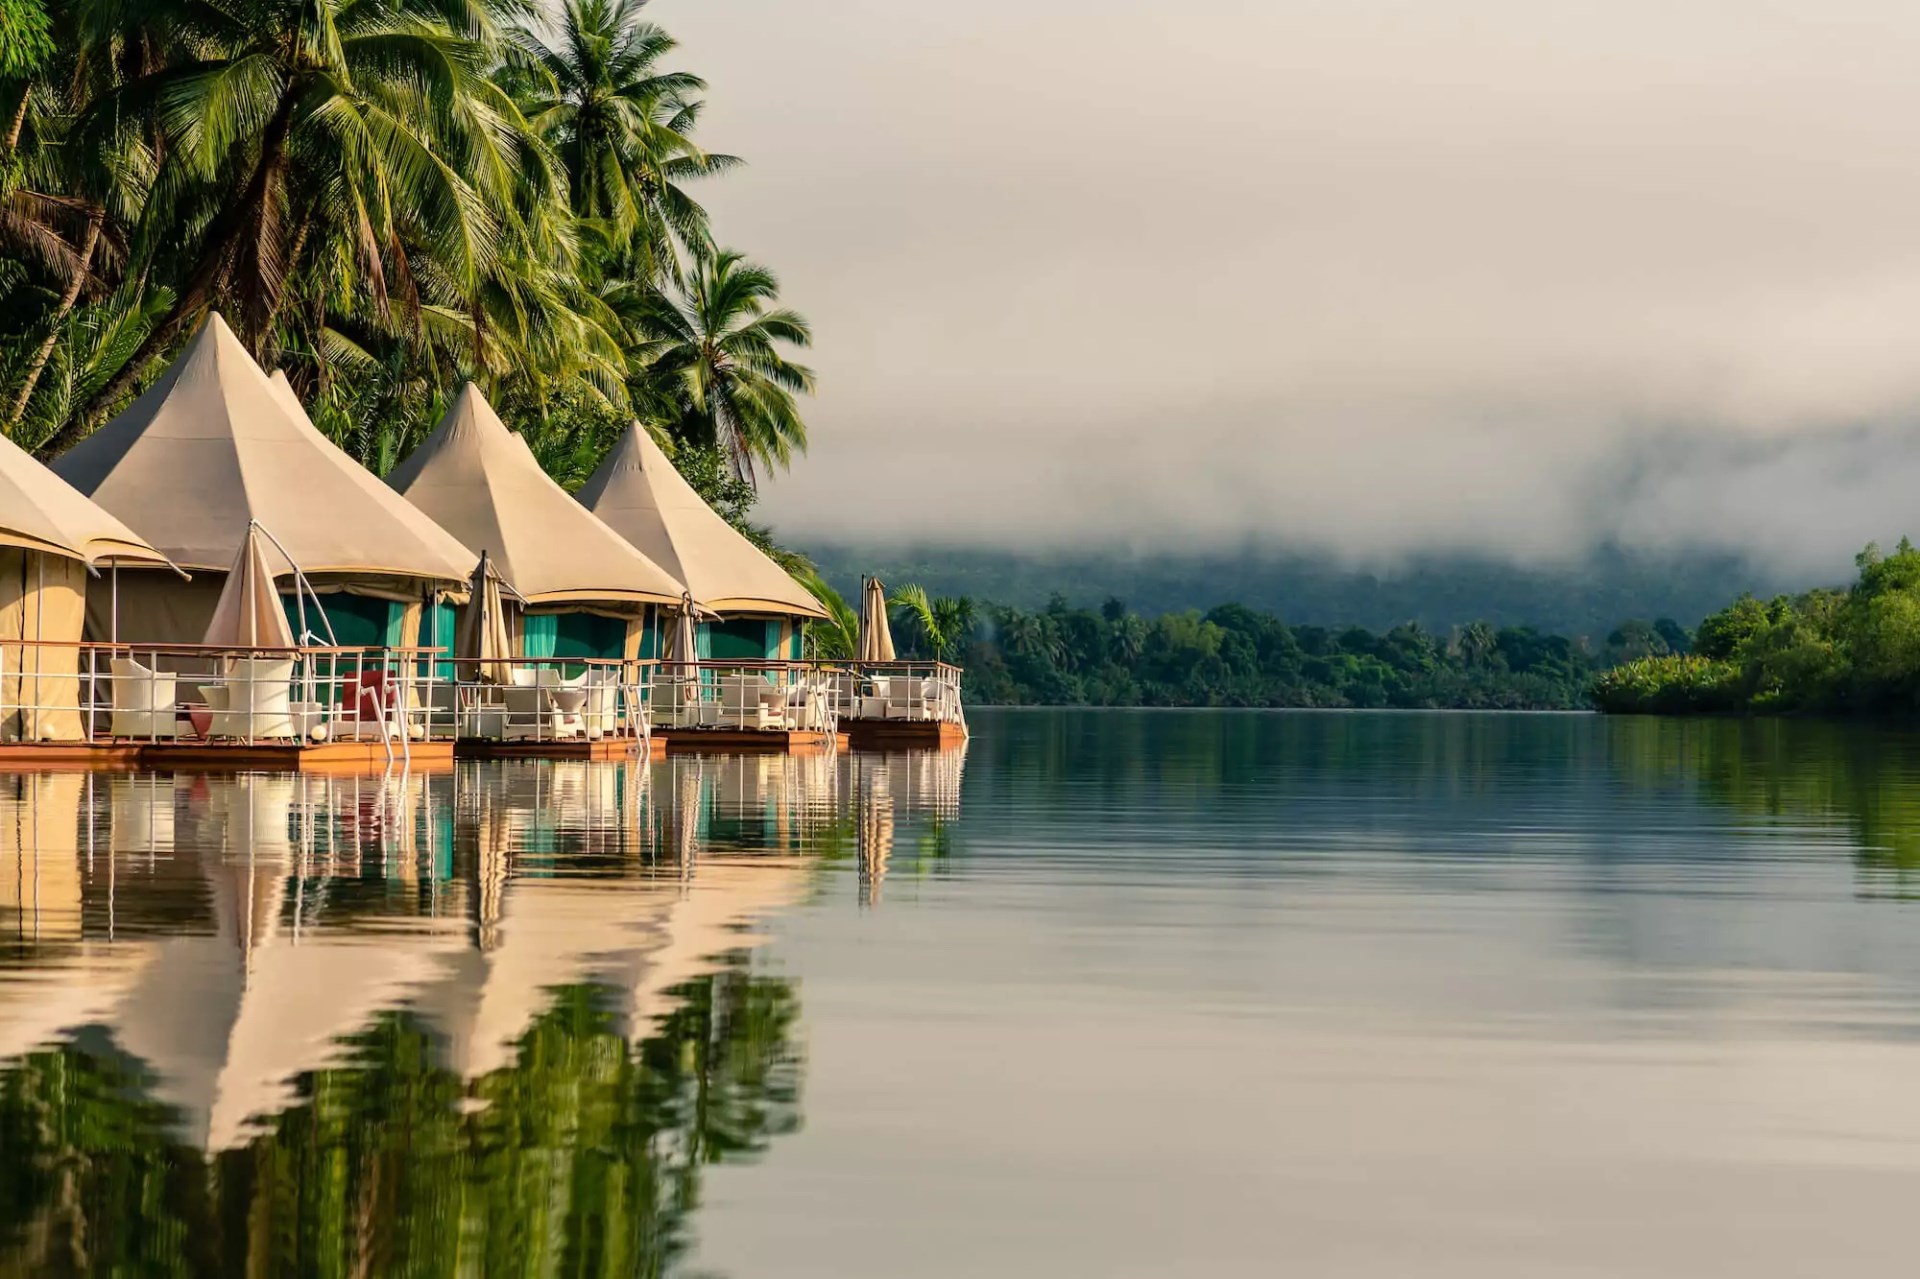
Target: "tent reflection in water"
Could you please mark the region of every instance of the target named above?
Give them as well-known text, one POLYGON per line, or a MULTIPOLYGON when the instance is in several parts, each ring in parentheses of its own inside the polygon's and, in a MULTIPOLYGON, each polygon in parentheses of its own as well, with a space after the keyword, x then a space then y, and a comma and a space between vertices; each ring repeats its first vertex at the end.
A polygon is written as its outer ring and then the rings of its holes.
POLYGON ((89 574, 126 564, 165 570, 168 580, 180 587, 166 556, 115 517, 5 438, 0 436, 0 741, 77 741, 87 736, 89 727, 82 712, 81 655, 89 574))
POLYGON ((121 573, 117 595, 104 587, 87 592, 88 632, 95 638, 154 645, 197 644, 207 632, 226 575, 255 520, 264 526, 324 597, 329 625, 310 617, 302 643, 334 633, 342 644, 408 645, 417 637, 425 598, 462 590, 477 556, 380 482, 309 423, 287 388, 276 387, 217 314, 210 316, 157 382, 127 409, 57 460, 52 469, 196 577, 190 584, 149 572, 121 573))

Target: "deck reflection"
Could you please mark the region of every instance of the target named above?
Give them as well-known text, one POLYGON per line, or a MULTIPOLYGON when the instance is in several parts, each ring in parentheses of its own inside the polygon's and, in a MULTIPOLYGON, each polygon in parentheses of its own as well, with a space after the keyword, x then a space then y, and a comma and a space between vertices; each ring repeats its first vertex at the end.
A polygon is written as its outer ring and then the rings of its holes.
POLYGON ((700 1163, 756 1149, 799 1122, 798 983, 751 959, 763 922, 823 889, 822 866, 855 856, 863 902, 872 899, 898 823, 940 823, 958 811, 960 755, 910 756, 686 756, 650 763, 530 762, 471 764, 431 777, 17 775, 0 778, 0 1230, 0 1274, 191 1261, 194 1249, 215 1249, 190 1268, 328 1272, 327 1249, 354 1248, 357 1268, 480 1269, 471 1238, 501 1246, 499 1270, 547 1270, 519 1252, 532 1237, 652 1272, 674 1255, 700 1163), (539 1209, 517 1202, 537 1167, 539 1209), (318 1161, 330 1158, 342 1185, 324 1188, 318 1161), (408 1262, 367 1249, 424 1249, 408 1262), (177 1233, 152 1220, 156 1193, 177 1233))

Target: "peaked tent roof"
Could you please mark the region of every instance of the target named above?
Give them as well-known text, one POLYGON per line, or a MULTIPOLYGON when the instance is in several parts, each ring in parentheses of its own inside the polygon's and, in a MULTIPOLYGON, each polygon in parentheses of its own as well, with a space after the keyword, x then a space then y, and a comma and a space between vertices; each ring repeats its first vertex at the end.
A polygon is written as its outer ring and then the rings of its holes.
POLYGON ((131 406, 55 462, 54 471, 141 533, 182 567, 224 571, 232 564, 252 519, 269 528, 304 572, 464 582, 477 556, 365 471, 288 405, 221 318, 213 313, 159 381, 131 406))
POLYGON ((64 556, 90 564, 101 561, 164 564, 167 558, 114 516, 4 436, 0 436, 0 544, 64 556))
POLYGON ((468 543, 488 552, 503 579, 530 604, 603 601, 667 603, 679 600, 686 588, 659 565, 574 500, 544 472, 523 440, 506 427, 474 384, 466 384, 435 431, 388 476, 388 482, 409 501, 468 543))
POLYGON ((577 497, 582 504, 685 584, 698 607, 717 613, 768 613, 824 618, 828 615, 816 599, 776 563, 713 511, 681 476, 645 431, 635 422, 627 431, 577 497))

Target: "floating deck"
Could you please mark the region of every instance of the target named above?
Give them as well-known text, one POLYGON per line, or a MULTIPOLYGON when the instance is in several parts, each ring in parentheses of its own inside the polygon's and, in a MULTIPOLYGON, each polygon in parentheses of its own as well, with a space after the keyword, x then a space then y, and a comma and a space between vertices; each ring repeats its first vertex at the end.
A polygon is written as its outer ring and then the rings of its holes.
POLYGON ((766 730, 699 728, 655 729, 655 741, 663 741, 668 754, 709 753, 811 753, 847 747, 845 733, 836 734, 818 730, 766 730))
POLYGON ((851 719, 842 718, 839 725, 854 749, 938 749, 959 745, 967 740, 968 735, 964 725, 948 721, 851 719))
POLYGON ((347 741, 312 744, 281 743, 131 742, 100 741, 88 743, 25 743, 0 745, 0 770, 33 771, 121 771, 187 769, 210 771, 279 771, 363 774, 385 772, 389 767, 404 766, 414 771, 434 771, 451 767, 454 758, 453 743, 444 741, 415 742, 404 755, 397 747, 391 757, 380 742, 347 741))
POLYGON ((504 742, 488 739, 461 739, 453 745, 456 758, 487 760, 522 759, 593 760, 623 760, 637 757, 645 744, 641 739, 626 737, 615 738, 504 742))

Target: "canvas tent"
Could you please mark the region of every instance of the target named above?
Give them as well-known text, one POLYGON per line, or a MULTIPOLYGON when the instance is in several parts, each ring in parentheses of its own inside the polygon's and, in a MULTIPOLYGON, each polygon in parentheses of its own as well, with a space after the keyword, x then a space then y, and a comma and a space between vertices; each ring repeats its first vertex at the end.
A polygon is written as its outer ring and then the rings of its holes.
MULTIPOLYGON (((684 589, 669 573, 580 505, 544 471, 522 438, 507 428, 474 384, 464 386, 436 430, 388 476, 388 482, 406 499, 466 543, 487 553, 503 581, 525 601, 515 649, 525 656, 555 656, 549 634, 557 636, 559 614, 589 614, 639 623, 648 604, 677 602, 684 589)), ((614 626, 611 640, 594 652, 586 648, 564 655, 621 657, 626 627, 614 626)))
POLYGON ((706 647, 712 657, 798 657, 794 618, 826 618, 826 612, 806 589, 710 508, 678 472, 660 448, 637 423, 633 423, 577 497, 584 506, 683 584, 697 607, 722 619, 717 625, 710 624, 706 647), (751 648, 755 625, 764 620, 762 652, 723 650, 728 639, 751 648))
POLYGON ((85 734, 80 710, 80 652, 75 646, 82 640, 88 570, 121 563, 166 568, 166 557, 115 517, 4 437, 0 437, 0 738, 9 741, 76 740, 85 734))
MULTIPOLYGON (((147 574, 122 575, 119 594, 120 637, 150 643, 196 642, 206 631, 224 574, 236 557, 251 521, 262 523, 319 589, 410 606, 432 591, 462 588, 477 555, 391 491, 318 432, 287 393, 276 389, 219 316, 212 314, 158 382, 122 413, 55 462, 54 470, 185 568, 197 571, 192 590, 147 574)), ((89 599, 89 627, 104 634, 104 607, 89 599)), ((405 642, 405 636, 389 635, 380 642, 405 642)))

